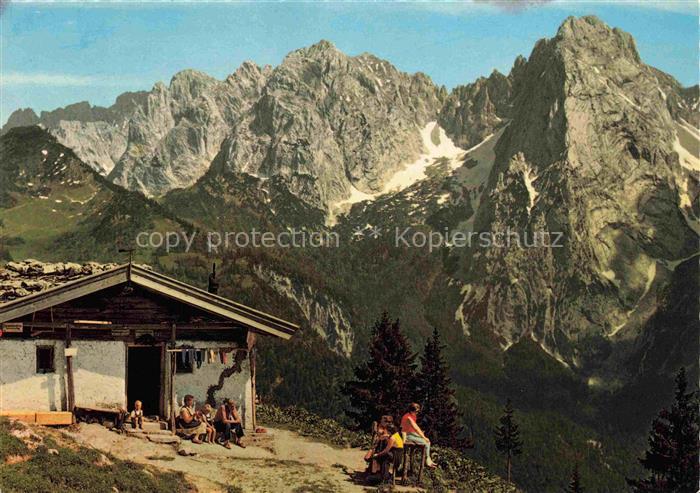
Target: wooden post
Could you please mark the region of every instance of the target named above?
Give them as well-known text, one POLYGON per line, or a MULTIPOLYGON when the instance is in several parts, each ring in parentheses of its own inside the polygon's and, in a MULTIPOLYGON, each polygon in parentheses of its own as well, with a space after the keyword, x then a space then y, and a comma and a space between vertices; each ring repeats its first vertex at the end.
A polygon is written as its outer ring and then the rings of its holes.
POLYGON ((254 346, 249 352, 250 365, 251 379, 251 388, 252 408, 251 413, 253 430, 257 430, 256 409, 257 392, 256 387, 256 349, 254 346))
POLYGON ((408 447, 404 440, 403 459, 403 471, 401 481, 405 486, 408 475, 408 471, 409 465, 411 458, 411 453, 408 447))
MULTIPOLYGON (((177 353, 172 351, 170 361, 170 378, 169 387, 170 399, 169 397, 170 405, 170 425, 172 433, 175 434, 176 430, 175 417, 176 410, 175 393, 174 382, 175 378, 177 353)), ((171 345, 174 349, 176 342, 176 325, 174 322, 171 326, 171 345)))
MULTIPOLYGON (((66 358, 67 386, 67 410, 73 414, 72 422, 75 423, 74 413, 75 401, 74 384, 73 373, 72 356, 68 355, 66 358)), ((71 325, 69 324, 66 328, 65 348, 71 348, 71 325)))
POLYGON ((257 393, 256 386, 256 350, 255 346, 256 340, 256 334, 249 330, 247 336, 247 342, 249 361, 251 380, 251 415, 253 432, 257 429, 256 408, 257 393))
POLYGON ((425 446, 421 446, 421 460, 419 468, 418 477, 418 484, 420 484, 424 466, 426 459, 426 448, 425 446))

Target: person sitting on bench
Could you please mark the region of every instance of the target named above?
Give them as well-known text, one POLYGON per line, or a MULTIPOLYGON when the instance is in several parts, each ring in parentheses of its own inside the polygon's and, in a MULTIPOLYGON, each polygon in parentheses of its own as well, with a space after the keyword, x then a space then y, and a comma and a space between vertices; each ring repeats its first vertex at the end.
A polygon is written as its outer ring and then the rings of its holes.
POLYGON ((411 403, 407 412, 401 419, 401 431, 406 434, 405 444, 415 444, 425 446, 426 458, 426 465, 431 468, 438 466, 433 461, 430 455, 430 441, 425 435, 417 423, 417 416, 420 410, 420 405, 416 403, 411 403))
MULTIPOLYGON (((364 460, 369 463, 373 455, 378 449, 383 448, 383 443, 388 437, 386 429, 388 424, 393 424, 393 416, 387 415, 383 415, 378 423, 373 421, 372 443, 364 457, 364 460)), ((376 470, 371 470, 368 472, 376 472, 376 470)))
POLYGON ((184 399, 184 405, 181 407, 177 425, 177 433, 185 437, 191 437, 192 442, 198 444, 203 443, 199 437, 207 433, 206 424, 197 418, 194 405, 194 397, 191 395, 186 395, 184 399))
MULTIPOLYGON (((404 446, 402 437, 395 425, 392 422, 386 425, 386 430, 388 438, 380 443, 384 445, 383 449, 379 450, 372 455, 373 466, 375 462, 381 472, 381 476, 383 480, 389 476, 388 471, 388 465, 394 463, 394 454, 401 452, 404 446)), ((372 471, 375 472, 374 467, 372 467, 372 471)), ((393 474, 397 474, 395 470, 393 474)))
POLYGON ((217 432, 223 434, 223 446, 230 449, 231 447, 231 440, 233 439, 234 443, 244 449, 245 447, 241 440, 244 434, 241 420, 237 410, 235 402, 231 399, 227 398, 217 411, 214 420, 214 425, 217 432))

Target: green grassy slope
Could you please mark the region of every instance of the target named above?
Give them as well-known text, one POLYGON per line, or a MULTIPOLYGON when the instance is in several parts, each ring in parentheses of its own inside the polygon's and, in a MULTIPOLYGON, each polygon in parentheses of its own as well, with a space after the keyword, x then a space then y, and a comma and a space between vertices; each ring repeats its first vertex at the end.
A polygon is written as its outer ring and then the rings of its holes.
POLYGON ((138 493, 184 493, 193 490, 181 473, 164 472, 102 454, 96 450, 82 446, 41 428, 31 429, 21 424, 13 423, 4 418, 0 418, 0 490, 10 493, 52 493, 58 491, 69 493, 98 492, 116 491, 138 493), (33 434, 32 439, 27 441, 19 439, 12 431, 21 431, 26 435, 27 430, 32 430, 33 434))
MULTIPOLYGON (((45 260, 115 260, 118 247, 131 245, 139 231, 177 231, 190 229, 189 224, 175 217, 156 203, 136 193, 127 191, 108 182, 77 158, 71 150, 59 144, 55 138, 39 127, 20 127, 12 129, 0 138, 0 221, 3 226, 0 230, 0 249, 5 257, 21 259, 33 256, 45 260)), ((147 254, 146 261, 151 258, 151 252, 136 252, 140 255, 147 254)))

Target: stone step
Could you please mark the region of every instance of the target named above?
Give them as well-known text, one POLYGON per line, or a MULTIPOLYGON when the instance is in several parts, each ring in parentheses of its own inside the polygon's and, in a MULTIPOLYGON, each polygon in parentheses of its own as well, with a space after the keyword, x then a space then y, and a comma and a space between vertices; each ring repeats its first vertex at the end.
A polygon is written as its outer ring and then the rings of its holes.
POLYGON ((168 435, 154 434, 148 434, 147 436, 148 440, 155 443, 166 444, 180 444, 181 440, 178 436, 173 435, 168 432, 168 435))
POLYGON ((150 430, 144 429, 145 430, 138 429, 126 428, 126 433, 130 435, 142 435, 153 436, 158 435, 169 436, 173 434, 169 430, 151 429, 150 430))
MULTIPOLYGON (((164 422, 148 421, 143 421, 143 431, 156 431, 167 430, 167 426, 164 422)), ((128 430, 133 430, 131 423, 127 422, 124 427, 128 430)))

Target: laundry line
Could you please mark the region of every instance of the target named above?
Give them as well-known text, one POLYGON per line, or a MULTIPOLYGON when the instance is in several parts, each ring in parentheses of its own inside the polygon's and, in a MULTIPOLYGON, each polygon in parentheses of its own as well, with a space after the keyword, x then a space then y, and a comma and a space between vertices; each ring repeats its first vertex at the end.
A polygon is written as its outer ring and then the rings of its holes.
POLYGON ((205 363, 212 363, 219 362, 226 365, 228 363, 230 352, 247 351, 245 348, 229 347, 197 348, 182 346, 180 347, 167 349, 166 351, 172 353, 180 353, 182 363, 187 363, 196 364, 198 368, 205 363))

